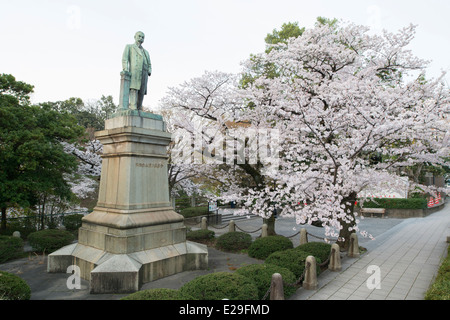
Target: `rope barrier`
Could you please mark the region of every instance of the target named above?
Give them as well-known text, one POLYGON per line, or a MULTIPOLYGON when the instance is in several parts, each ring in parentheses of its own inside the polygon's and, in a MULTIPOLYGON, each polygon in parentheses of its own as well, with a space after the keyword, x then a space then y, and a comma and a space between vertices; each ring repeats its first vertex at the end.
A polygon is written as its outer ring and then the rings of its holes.
POLYGON ((229 226, 229 223, 225 224, 223 227, 219 227, 216 225, 210 225, 211 228, 218 229, 223 229, 229 226))
POLYGON ((333 247, 330 252, 330 254, 326 260, 320 264, 318 265, 321 267, 323 267, 327 265, 330 261, 332 256, 335 252, 335 250, 333 247))
MULTIPOLYGON (((311 266, 310 262, 307 262, 304 269, 302 274, 295 282, 291 283, 285 283, 283 280, 283 286, 296 287, 298 287, 304 279, 305 275, 307 271, 310 267, 311 266)), ((323 267, 327 265, 330 261, 332 256, 335 254, 336 250, 332 248, 328 257, 325 261, 317 265, 320 267, 323 267)), ((262 299, 262 300, 266 300, 272 289, 272 282, 271 284, 262 299)))
POLYGON ((307 233, 307 234, 315 238, 325 241, 336 241, 339 239, 335 238, 326 238, 317 236, 312 234, 308 232, 307 233))
POLYGON ((287 237, 287 238, 291 238, 297 236, 300 232, 299 230, 298 232, 292 235, 287 237))
MULTIPOLYGON (((304 279, 305 275, 307 271, 311 266, 310 262, 307 262, 304 269, 302 274, 295 282, 291 283, 285 283, 283 280, 283 286, 296 287, 300 285, 304 279)), ((329 264, 331 258, 337 251, 333 248, 332 248, 328 257, 325 261, 317 265, 320 267, 324 267, 329 264)), ((262 226, 256 230, 252 231, 248 231, 241 228, 235 224, 235 227, 241 231, 247 233, 254 233, 262 230, 262 226)), ((334 238, 326 238, 317 236, 307 232, 307 234, 315 238, 325 241, 329 241, 334 238)), ((272 282, 261 300, 266 300, 270 293, 272 289, 272 282)), ((223 229, 229 226, 230 222, 222 226, 213 225, 208 226, 215 229, 223 229)), ((292 235, 286 238, 291 238, 297 236, 301 231, 301 230, 296 233, 292 235)), ((201 225, 201 222, 192 224, 193 225, 201 225)), ((352 237, 351 241, 353 242, 354 240, 352 237)))
POLYGON ((241 230, 242 232, 249 233, 254 233, 259 231, 263 228, 262 227, 254 231, 247 231, 242 229, 237 225, 235 225, 237 229, 241 230))
MULTIPOLYGON (((283 280, 283 286, 290 287, 298 287, 304 279, 306 273, 309 268, 310 268, 311 264, 308 262, 307 262, 304 269, 302 274, 295 282, 291 283, 285 283, 283 280)), ((272 282, 265 294, 261 300, 266 300, 272 289, 272 282)))
POLYGON ((272 287, 272 283, 271 283, 268 290, 267 290, 265 294, 261 300, 266 300, 268 295, 270 294, 272 287))

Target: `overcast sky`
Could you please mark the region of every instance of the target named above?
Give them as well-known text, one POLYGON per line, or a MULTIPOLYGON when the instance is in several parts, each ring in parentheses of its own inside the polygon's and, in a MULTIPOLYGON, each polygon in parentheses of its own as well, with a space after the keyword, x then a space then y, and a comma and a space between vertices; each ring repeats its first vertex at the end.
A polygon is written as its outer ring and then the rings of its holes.
POLYGON ((414 54, 421 58, 432 60, 428 76, 437 77, 442 69, 450 71, 450 18, 450 0, 279 0, 275 1, 261 0, 134 0, 114 1, 92 0, 88 1, 40 0, 0 0, 0 72, 14 75, 17 79, 35 86, 32 102, 58 101, 78 96, 86 101, 98 99, 103 95, 112 95, 117 104, 120 84, 121 58, 125 45, 134 42, 133 36, 138 29, 147 35, 143 46, 149 51, 152 63, 153 73, 148 86, 148 94, 144 100, 144 107, 157 111, 160 99, 166 94, 168 87, 174 86, 208 71, 238 72, 241 68, 240 63, 252 53, 262 52, 265 47, 264 39, 267 33, 287 22, 298 22, 300 26, 312 27, 318 16, 341 19, 345 21, 370 26, 375 33, 384 29, 395 31, 412 23, 418 25, 416 37, 411 46, 414 54))

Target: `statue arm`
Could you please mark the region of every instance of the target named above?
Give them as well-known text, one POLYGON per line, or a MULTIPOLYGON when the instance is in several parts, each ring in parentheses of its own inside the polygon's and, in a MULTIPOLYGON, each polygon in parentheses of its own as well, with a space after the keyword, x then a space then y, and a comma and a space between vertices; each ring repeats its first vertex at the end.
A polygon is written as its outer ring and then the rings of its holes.
POLYGON ((148 75, 151 76, 152 71, 152 67, 151 63, 150 56, 147 54, 149 66, 148 75))
POLYGON ((122 57, 122 67, 123 71, 130 71, 129 68, 129 62, 130 46, 127 45, 124 50, 122 57))

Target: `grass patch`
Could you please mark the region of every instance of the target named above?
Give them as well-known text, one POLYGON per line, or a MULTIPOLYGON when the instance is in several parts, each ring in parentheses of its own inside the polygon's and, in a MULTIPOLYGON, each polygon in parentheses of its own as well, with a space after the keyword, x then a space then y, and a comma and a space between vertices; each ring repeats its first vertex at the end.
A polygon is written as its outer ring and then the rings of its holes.
POLYGON ((447 250, 447 257, 443 261, 438 271, 438 273, 434 282, 428 290, 425 295, 425 300, 450 300, 450 245, 447 250))

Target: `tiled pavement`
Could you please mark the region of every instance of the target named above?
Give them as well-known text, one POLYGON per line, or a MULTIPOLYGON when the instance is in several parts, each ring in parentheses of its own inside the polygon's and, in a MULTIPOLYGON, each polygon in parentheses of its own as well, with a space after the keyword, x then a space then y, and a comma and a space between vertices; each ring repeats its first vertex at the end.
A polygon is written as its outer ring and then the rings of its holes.
MULTIPOLYGON (((437 273, 441 260, 445 256, 447 246, 446 237, 450 235, 450 208, 448 202, 445 208, 425 218, 395 219, 367 219, 364 226, 376 236, 376 240, 360 239, 359 244, 368 249, 367 253, 358 258, 343 257, 342 262, 342 271, 338 272, 325 271, 318 277, 319 287, 316 291, 300 289, 289 299, 294 300, 337 300, 347 299, 398 300, 423 299, 426 291, 437 273), (369 289, 366 282, 376 274, 367 273, 369 266, 378 266, 380 273, 380 289, 369 289)), ((66 284, 68 274, 50 274, 46 272, 46 261, 37 256, 12 261, 0 266, 1 270, 19 274, 32 286, 32 300, 50 299, 85 300, 114 300, 119 299, 122 295, 89 295, 89 283, 82 280, 82 290, 68 290, 66 284)), ((210 259, 211 267, 205 273, 228 270, 230 263, 236 266, 253 263, 246 255, 222 253, 212 249, 210 259)), ((145 288, 158 287, 177 288, 182 284, 203 272, 186 272, 161 279, 145 285, 145 288)), ((288 220, 277 222, 277 233, 289 236, 295 232, 292 221, 288 220)), ((261 226, 261 219, 248 219, 238 223, 247 230, 255 230, 261 226)), ((312 227, 310 232, 319 236, 320 229, 312 227)), ((298 237, 291 239, 298 245, 298 237)), ((217 233, 226 232, 226 229, 219 229, 217 233)))
POLYGON ((443 257, 446 256, 448 243, 446 242, 447 236, 450 236, 450 209, 447 203, 445 208, 425 218, 414 218, 408 219, 394 227, 370 250, 359 258, 351 258, 345 257, 342 261, 342 271, 338 272, 326 271, 318 277, 319 286, 318 290, 308 290, 300 289, 289 299, 294 300, 423 300, 426 292, 435 277, 443 257), (379 273, 380 279, 378 289, 376 285, 376 278, 379 273))

